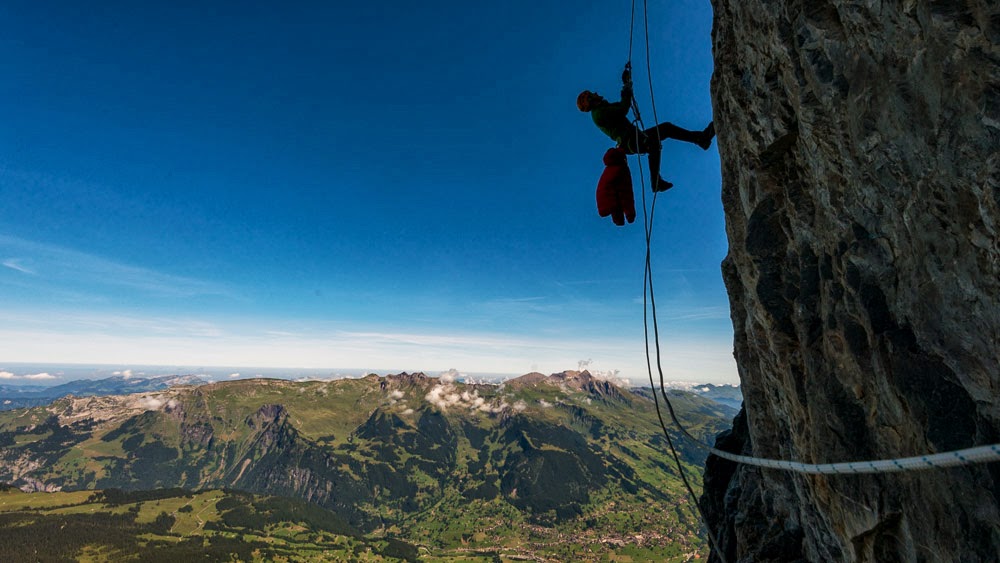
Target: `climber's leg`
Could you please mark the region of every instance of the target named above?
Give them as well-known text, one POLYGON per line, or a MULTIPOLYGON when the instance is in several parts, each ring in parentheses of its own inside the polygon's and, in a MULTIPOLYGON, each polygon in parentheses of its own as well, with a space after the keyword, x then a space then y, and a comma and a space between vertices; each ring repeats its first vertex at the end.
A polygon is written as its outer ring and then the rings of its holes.
POLYGON ((704 149, 708 149, 714 136, 714 123, 710 123, 703 131, 692 131, 677 126, 669 122, 665 122, 643 132, 648 136, 662 140, 665 139, 673 139, 691 143, 699 146, 704 149))
POLYGON ((643 148, 648 155, 648 161, 650 172, 651 189, 655 192, 665 191, 673 186, 673 184, 661 178, 659 174, 661 157, 661 143, 654 138, 648 138, 648 140, 643 148))

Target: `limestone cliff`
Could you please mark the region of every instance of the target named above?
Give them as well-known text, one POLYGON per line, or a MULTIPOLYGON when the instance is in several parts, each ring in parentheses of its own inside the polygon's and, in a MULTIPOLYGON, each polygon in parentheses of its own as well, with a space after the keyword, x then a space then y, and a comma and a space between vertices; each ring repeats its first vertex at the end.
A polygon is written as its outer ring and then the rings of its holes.
MULTIPOLYGON (((719 443, 728 450, 814 463, 906 456, 1000 442, 1000 105, 1000 4, 994 0, 934 1, 714 0, 713 46, 715 61, 712 93, 723 172, 722 191, 730 250, 722 269, 729 293, 745 405, 734 430, 719 443)), ((806 476, 750 469, 712 460, 702 503, 730 561, 996 561, 1000 552, 1000 464, 877 476, 806 476)))

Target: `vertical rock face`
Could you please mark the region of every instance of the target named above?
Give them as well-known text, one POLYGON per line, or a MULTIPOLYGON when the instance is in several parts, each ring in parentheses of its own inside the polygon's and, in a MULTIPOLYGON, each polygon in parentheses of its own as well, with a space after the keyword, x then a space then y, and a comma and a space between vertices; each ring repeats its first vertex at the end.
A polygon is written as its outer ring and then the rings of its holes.
MULTIPOLYGON (((737 356, 746 408, 721 446, 759 456, 815 463, 900 457, 1000 442, 1000 4, 994 0, 935 1, 715 0, 713 102, 723 169, 722 191, 730 249, 722 269, 730 296, 737 356)), ((809 476, 739 467, 712 459, 702 501, 729 561, 996 561, 1000 550, 1000 464, 871 476, 809 476)))

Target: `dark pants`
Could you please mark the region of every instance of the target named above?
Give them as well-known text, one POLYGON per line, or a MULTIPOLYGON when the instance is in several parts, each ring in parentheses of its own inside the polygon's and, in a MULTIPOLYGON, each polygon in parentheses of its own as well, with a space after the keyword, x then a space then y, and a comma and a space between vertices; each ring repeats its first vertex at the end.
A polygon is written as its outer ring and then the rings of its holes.
POLYGON ((702 139, 702 132, 686 130, 668 122, 665 122, 640 132, 633 131, 622 146, 628 154, 648 154, 651 182, 655 188, 659 176, 661 153, 661 141, 665 139, 673 139, 698 144, 702 139))

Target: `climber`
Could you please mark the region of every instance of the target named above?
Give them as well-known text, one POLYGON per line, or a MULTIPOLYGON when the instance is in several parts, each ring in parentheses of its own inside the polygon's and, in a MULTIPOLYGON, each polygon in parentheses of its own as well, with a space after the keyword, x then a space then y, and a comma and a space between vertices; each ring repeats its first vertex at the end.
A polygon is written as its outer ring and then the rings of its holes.
POLYGON ((627 64, 622 75, 623 84, 620 102, 611 103, 597 93, 585 90, 577 97, 577 108, 583 112, 590 112, 594 122, 600 130, 617 142, 618 147, 624 149, 627 154, 648 154, 651 182, 654 192, 668 190, 673 184, 659 177, 661 146, 662 139, 675 139, 695 144, 705 150, 709 148, 715 135, 714 125, 711 121, 703 131, 690 131, 667 122, 639 132, 628 117, 633 98, 630 64, 627 64))

